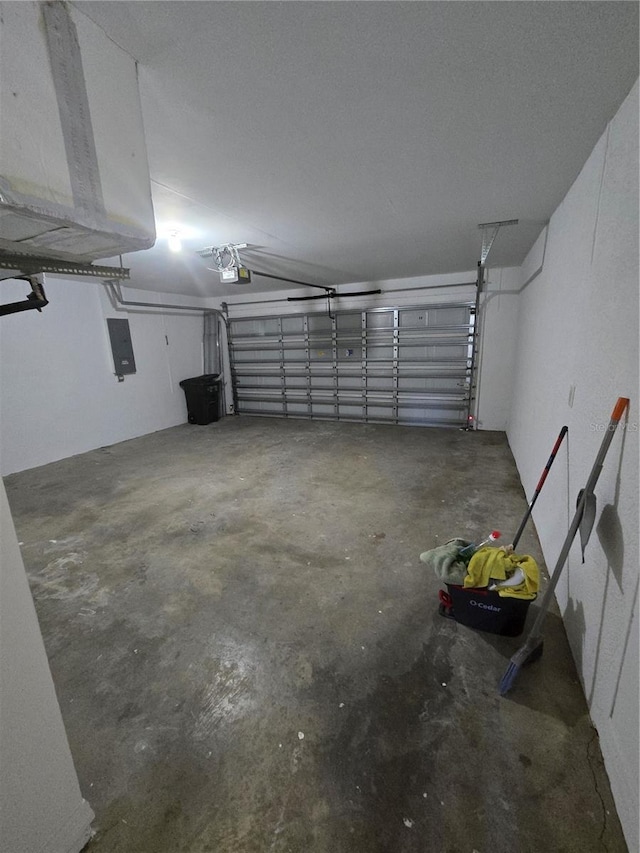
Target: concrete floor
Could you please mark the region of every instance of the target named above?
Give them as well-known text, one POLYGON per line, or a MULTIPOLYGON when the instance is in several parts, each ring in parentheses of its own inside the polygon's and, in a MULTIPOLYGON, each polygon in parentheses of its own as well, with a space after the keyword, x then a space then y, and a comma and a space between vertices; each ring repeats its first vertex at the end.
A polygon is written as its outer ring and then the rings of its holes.
MULTIPOLYGON (((6 484, 83 793, 97 815, 88 853, 552 853, 626 850, 599 750, 559 617, 547 619, 543 659, 522 671, 509 698, 500 698, 496 688, 511 655, 524 639, 477 633, 437 615, 438 581, 418 559, 419 553, 455 535, 483 538, 494 526, 512 535, 527 505, 504 434, 249 418, 245 416, 202 427, 185 425, 8 477, 6 484)), ((530 526, 519 549, 540 558, 539 544, 530 526)))

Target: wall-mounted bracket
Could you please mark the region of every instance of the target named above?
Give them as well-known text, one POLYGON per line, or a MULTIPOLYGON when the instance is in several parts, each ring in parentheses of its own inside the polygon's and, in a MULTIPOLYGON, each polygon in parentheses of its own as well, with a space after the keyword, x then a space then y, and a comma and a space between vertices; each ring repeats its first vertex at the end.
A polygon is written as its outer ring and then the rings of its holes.
POLYGON ((518 224, 519 219, 513 219, 486 223, 478 224, 478 228, 483 230, 481 255, 480 260, 480 265, 484 266, 496 236, 500 228, 512 225, 518 224))
POLYGON ((32 276, 13 276, 18 280, 23 280, 29 283, 31 287, 31 292, 27 295, 26 299, 21 301, 0 305, 0 316, 36 309, 39 313, 48 303, 44 290, 44 275, 34 275, 32 276))
POLYGON ((477 425, 473 411, 474 403, 477 412, 477 388, 475 377, 479 336, 480 302, 480 295, 483 289, 485 281, 485 264, 492 246, 500 228, 518 224, 519 219, 513 219, 479 224, 477 228, 482 229, 482 244, 480 260, 478 261, 477 272, 475 307, 473 313, 473 329, 469 344, 470 350, 469 366, 470 380, 470 386, 467 411, 467 422, 463 429, 468 430, 476 429, 477 425))
POLYGON ((131 277, 129 268, 96 265, 89 263, 76 262, 17 253, 0 252, 0 270, 7 270, 13 274, 5 275, 0 273, 0 278, 17 278, 44 273, 64 275, 97 277, 101 278, 108 277, 114 279, 127 280, 131 277))
POLYGON ((239 250, 248 248, 248 243, 242 243, 236 244, 228 243, 219 247, 209 246, 195 252, 201 257, 206 258, 212 257, 215 261, 217 270, 222 271, 244 266, 239 255, 239 250))

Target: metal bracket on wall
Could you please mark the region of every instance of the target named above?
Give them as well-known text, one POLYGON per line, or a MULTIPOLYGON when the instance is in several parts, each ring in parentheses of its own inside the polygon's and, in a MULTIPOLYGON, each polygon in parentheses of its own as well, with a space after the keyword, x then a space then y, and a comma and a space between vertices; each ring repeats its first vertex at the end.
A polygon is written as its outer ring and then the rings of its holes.
POLYGON ((483 230, 481 255, 479 265, 484 266, 492 246, 500 227, 518 224, 519 219, 514 219, 487 223, 478 224, 478 228, 483 230))
POLYGON ((477 364, 476 353, 479 335, 480 297, 484 284, 484 272, 487 258, 500 228, 518 224, 518 219, 505 220, 478 224, 478 228, 482 230, 482 245, 476 283, 476 297, 475 301, 473 330, 470 342, 469 379, 470 384, 466 424, 463 429, 472 430, 477 427, 475 416, 472 411, 475 402, 477 411, 477 398, 474 392, 476 388, 475 373, 477 364))
POLYGON ((13 275, 0 275, 0 278, 17 278, 44 273, 79 276, 85 276, 102 278, 107 277, 120 280, 128 280, 130 276, 130 269, 122 267, 104 266, 44 257, 15 253, 0 252, 0 269, 13 271, 13 275))
POLYGON ((209 246, 195 252, 202 258, 213 257, 217 271, 221 271, 244 266, 239 254, 239 249, 247 249, 248 243, 237 243, 239 244, 228 243, 219 247, 209 246))
POLYGON ((0 305, 0 316, 36 309, 39 313, 48 303, 44 290, 44 275, 34 275, 32 276, 16 276, 16 280, 23 280, 29 283, 31 287, 31 292, 27 295, 26 299, 21 301, 0 305))

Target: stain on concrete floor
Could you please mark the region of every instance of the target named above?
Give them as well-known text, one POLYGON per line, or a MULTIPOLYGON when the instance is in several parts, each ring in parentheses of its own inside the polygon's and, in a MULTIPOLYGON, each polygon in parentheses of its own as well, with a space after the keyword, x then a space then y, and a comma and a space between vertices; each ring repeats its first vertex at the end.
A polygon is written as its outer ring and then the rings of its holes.
MULTIPOLYGON (((456 535, 477 540, 493 528, 514 532, 527 505, 504 434, 250 418, 227 418, 207 427, 184 425, 8 477, 6 485, 83 794, 96 812, 95 833, 86 853, 516 853, 626 851, 600 753, 559 617, 548 618, 543 659, 521 674, 512 695, 500 699, 496 688, 510 656, 524 640, 474 632, 437 615, 438 582, 418 559, 419 553, 456 535)), ((542 560, 535 532, 529 527, 520 548, 542 560)))

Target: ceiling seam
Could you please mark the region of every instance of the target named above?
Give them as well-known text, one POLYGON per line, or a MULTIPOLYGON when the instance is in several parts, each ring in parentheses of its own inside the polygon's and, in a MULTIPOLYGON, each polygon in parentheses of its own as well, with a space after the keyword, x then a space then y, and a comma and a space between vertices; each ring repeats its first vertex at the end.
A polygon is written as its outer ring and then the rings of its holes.
POLYGON ((133 60, 139 65, 144 65, 143 62, 115 39, 95 20, 86 12, 78 8, 75 0, 69 0, 70 4, 73 8, 76 14, 81 15, 88 20, 104 34, 106 38, 123 51, 133 60))

